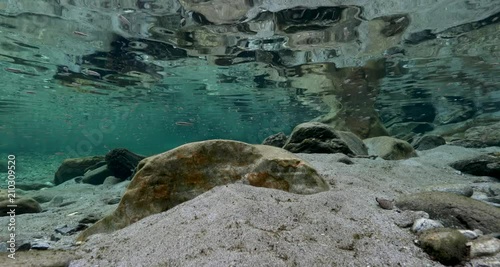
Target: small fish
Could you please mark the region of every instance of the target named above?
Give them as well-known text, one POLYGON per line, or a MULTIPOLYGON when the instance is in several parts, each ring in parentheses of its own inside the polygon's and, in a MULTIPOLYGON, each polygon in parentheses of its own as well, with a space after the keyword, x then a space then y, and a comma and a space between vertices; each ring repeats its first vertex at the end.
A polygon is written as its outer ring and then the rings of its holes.
POLYGON ((129 20, 127 18, 120 14, 119 16, 118 14, 118 18, 121 24, 128 29, 130 28, 131 24, 129 20))
POLYGON ((192 126, 193 124, 194 123, 183 121, 182 121, 175 122, 176 125, 181 126, 192 126))
POLYGON ((36 92, 32 91, 25 91, 25 93, 30 94, 36 94, 36 92))
POLYGON ((81 36, 87 36, 89 35, 83 32, 78 31, 74 31, 73 34, 81 36))
POLYGON ((88 69, 83 69, 82 72, 82 74, 96 77, 101 78, 100 72, 99 74, 98 72, 88 69))
POLYGON ((10 72, 18 74, 23 74, 33 76, 39 76, 37 75, 32 73, 26 72, 21 70, 8 67, 7 67, 5 68, 4 69, 4 70, 10 72))

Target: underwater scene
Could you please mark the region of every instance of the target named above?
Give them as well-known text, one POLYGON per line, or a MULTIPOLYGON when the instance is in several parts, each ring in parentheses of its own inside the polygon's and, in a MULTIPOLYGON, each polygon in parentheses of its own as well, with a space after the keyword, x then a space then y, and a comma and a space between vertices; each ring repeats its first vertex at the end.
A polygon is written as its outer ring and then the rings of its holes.
POLYGON ((39 0, 0 0, 0 267, 54 267, 295 266, 443 266, 500 267, 500 0, 39 0))

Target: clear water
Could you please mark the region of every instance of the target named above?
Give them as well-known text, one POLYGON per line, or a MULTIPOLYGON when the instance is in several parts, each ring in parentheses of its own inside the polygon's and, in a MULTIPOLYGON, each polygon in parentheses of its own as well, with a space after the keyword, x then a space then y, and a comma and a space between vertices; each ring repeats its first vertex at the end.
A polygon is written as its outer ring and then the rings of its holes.
POLYGON ((165 151, 188 142, 217 138, 231 139, 260 144, 265 137, 278 132, 289 133, 296 124, 327 116, 335 106, 344 106, 350 113, 340 119, 366 121, 379 119, 390 135, 401 137, 428 132, 441 126, 471 120, 476 124, 487 124, 500 119, 500 42, 499 5, 491 1, 442 1, 434 6, 422 2, 382 6, 380 10, 371 5, 329 7, 319 0, 318 7, 303 8, 299 5, 281 6, 247 1, 249 12, 260 15, 210 23, 211 15, 199 11, 192 12, 175 1, 70 1, 0 0, 0 154, 35 153, 62 158, 100 154, 117 147, 125 147, 137 153, 148 155, 165 151), (428 125, 419 132, 399 132, 407 122, 428 125), (441 23, 434 23, 436 14, 441 14, 441 23))

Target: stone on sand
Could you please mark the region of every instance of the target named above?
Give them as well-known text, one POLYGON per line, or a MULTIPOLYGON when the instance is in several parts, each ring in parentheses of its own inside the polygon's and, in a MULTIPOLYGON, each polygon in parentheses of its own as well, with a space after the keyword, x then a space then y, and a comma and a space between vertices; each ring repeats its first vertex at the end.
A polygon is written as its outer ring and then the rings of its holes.
POLYGON ((31 198, 27 197, 22 197, 18 195, 14 198, 14 202, 10 201, 7 190, 0 190, 0 216, 10 216, 8 212, 13 208, 8 206, 14 204, 18 206, 15 209, 15 215, 18 215, 26 213, 38 213, 42 211, 40 204, 35 200, 31 198))
POLYGON ((187 144, 161 154, 146 158, 140 162, 137 168, 137 172, 124 195, 117 209, 110 215, 104 218, 85 231, 77 239, 81 241, 96 233, 108 233, 129 225, 147 216, 167 210, 181 203, 194 198, 216 186, 224 185, 239 181, 253 186, 271 188, 299 194, 311 194, 329 190, 328 185, 313 167, 296 156, 282 149, 274 147, 261 145, 250 145, 245 143, 227 140, 210 140, 187 144))
POLYGON ((86 169, 104 160, 104 156, 89 156, 91 157, 75 158, 65 159, 61 165, 56 172, 54 178, 54 184, 58 185, 77 176, 81 176, 84 175, 86 169))
POLYGON ((452 193, 434 191, 436 192, 427 192, 404 195, 396 199, 396 206, 403 210, 420 210, 429 213, 431 219, 439 220, 443 223, 445 227, 459 227, 472 230, 477 229, 482 230, 485 234, 489 233, 500 232, 500 209, 474 199, 452 193))
POLYGON ((396 160, 407 159, 412 157, 416 157, 417 155, 413 147, 406 141, 386 136, 382 136, 365 139, 363 140, 364 144, 368 147, 368 153, 371 155, 376 155, 386 160, 396 160))
POLYGON ((367 149, 363 143, 364 142, 351 132, 339 131, 335 130, 333 127, 323 123, 317 122, 308 122, 297 125, 293 130, 288 140, 283 148, 294 153, 341 153, 352 156, 357 155, 367 155, 367 149))

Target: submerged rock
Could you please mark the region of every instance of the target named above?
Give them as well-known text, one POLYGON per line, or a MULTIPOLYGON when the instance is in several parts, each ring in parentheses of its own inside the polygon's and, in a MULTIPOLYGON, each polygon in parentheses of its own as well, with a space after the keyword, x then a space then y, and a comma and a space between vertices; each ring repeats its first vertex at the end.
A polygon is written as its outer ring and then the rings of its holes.
POLYGON ((211 140, 200 142, 190 143, 169 151, 142 160, 135 175, 116 210, 110 215, 102 219, 81 234, 77 239, 82 241, 92 234, 111 232, 131 224, 147 216, 167 210, 183 202, 190 200, 214 187, 239 181, 253 186, 277 189, 299 194, 311 194, 329 190, 328 185, 309 164, 292 154, 280 148, 262 145, 254 145, 228 140, 211 140))
POLYGON ((459 227, 469 229, 479 229, 485 233, 500 232, 500 209, 474 199, 446 192, 424 192, 422 193, 416 193, 402 196, 396 200, 396 206, 403 210, 420 210, 429 213, 430 218, 441 221, 445 227, 459 227))
POLYGON ((458 264, 465 260, 467 256, 467 238, 456 229, 442 228, 438 228, 425 231, 419 236, 419 246, 435 260, 445 265, 453 265, 458 264))
POLYGON ((268 137, 261 143, 264 145, 268 145, 282 148, 286 143, 288 137, 282 132, 275 134, 268 137))
POLYGON ((500 239, 490 236, 482 236, 477 239, 471 241, 466 244, 469 248, 469 253, 471 258, 486 256, 492 256, 497 254, 500 253, 500 239))
POLYGON ((488 154, 482 155, 476 157, 464 160, 457 161, 450 164, 451 167, 462 172, 473 175, 482 176, 489 176, 494 177, 500 179, 500 153, 492 153, 488 154))
POLYGON ((37 201, 32 198, 25 197, 21 197, 17 194, 15 199, 14 197, 14 202, 11 202, 11 200, 8 196, 7 190, 2 190, 0 193, 0 216, 11 216, 11 213, 7 213, 14 209, 15 209, 15 215, 18 215, 26 213, 38 213, 42 211, 42 209, 40 205, 37 201), (13 204, 17 206, 13 208, 8 206, 13 205, 13 204))
POLYGON ((443 137, 435 135, 426 135, 416 139, 412 142, 412 146, 417 150, 427 150, 438 147, 438 146, 445 145, 446 143, 445 139, 443 137))
POLYGON ((377 196, 376 200, 378 204, 382 209, 391 210, 394 208, 394 202, 393 200, 389 200, 384 198, 378 198, 377 196))
POLYGON ((471 148, 482 148, 492 146, 500 146, 500 122, 499 122, 489 125, 471 127, 464 132, 460 139, 451 141, 450 144, 453 145, 466 147, 471 148))
POLYGON ((288 140, 283 148, 294 153, 341 153, 352 156, 357 155, 367 155, 367 149, 363 143, 362 140, 352 133, 348 132, 334 130, 332 126, 318 122, 308 122, 297 125, 293 130, 288 140))
POLYGON ((426 191, 436 191, 453 193, 459 195, 465 196, 466 197, 470 197, 473 195, 474 191, 471 185, 467 184, 449 184, 447 185, 436 185, 430 186, 425 188, 426 191))
POLYGON ((135 169, 140 161, 145 158, 145 156, 139 155, 132 152, 126 149, 122 148, 118 148, 112 150, 106 154, 105 159, 107 166, 108 170, 112 173, 112 175, 123 180, 127 179, 132 175, 135 169))
POLYGON ((63 162, 56 172, 54 178, 54 184, 58 185, 62 183, 75 177, 84 175, 86 169, 104 160, 104 156, 89 156, 91 157, 76 158, 72 158, 64 160, 63 162))
POLYGON ((411 157, 416 157, 417 155, 415 151, 411 145, 406 141, 386 136, 381 136, 365 139, 363 140, 364 144, 368 147, 368 153, 371 155, 376 155, 386 160, 394 160, 407 159, 411 157))
POLYGON ((112 172, 108 169, 107 165, 103 165, 98 168, 88 172, 83 176, 82 182, 85 183, 96 185, 102 184, 106 178, 112 175, 112 172))
POLYGON ((426 218, 418 218, 414 223, 411 229, 413 231, 411 232, 420 233, 424 231, 436 228, 440 228, 445 227, 438 221, 426 218))

